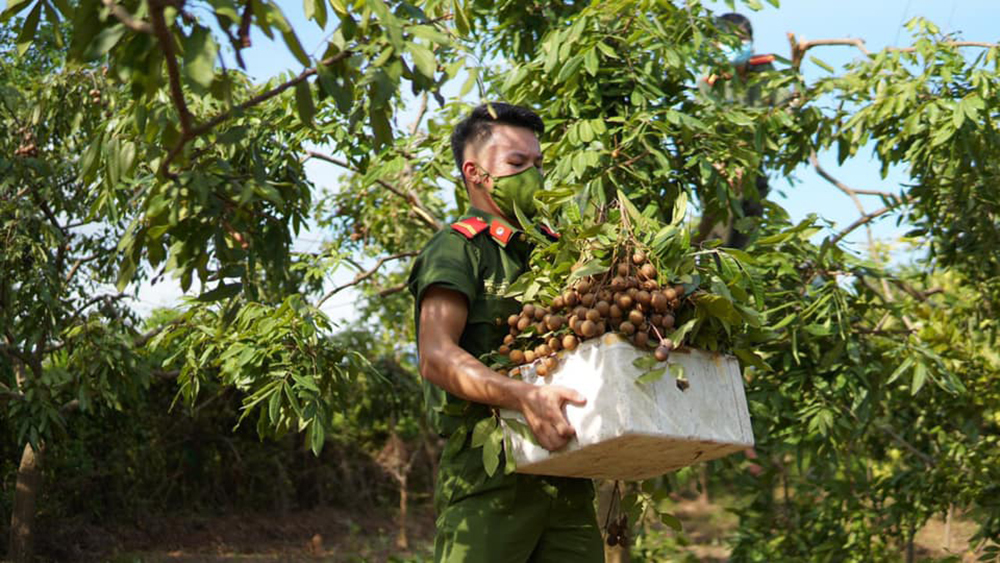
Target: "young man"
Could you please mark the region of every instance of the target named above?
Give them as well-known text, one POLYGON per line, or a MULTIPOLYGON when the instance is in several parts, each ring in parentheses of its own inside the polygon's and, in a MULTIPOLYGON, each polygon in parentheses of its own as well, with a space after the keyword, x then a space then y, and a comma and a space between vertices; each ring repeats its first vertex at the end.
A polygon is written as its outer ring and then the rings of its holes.
POLYGON ((518 225, 515 206, 530 220, 536 215, 535 192, 542 188, 542 156, 538 139, 545 129, 540 118, 528 109, 496 102, 479 106, 455 128, 451 139, 454 156, 468 192, 471 208, 465 217, 435 235, 416 260, 407 285, 414 296, 420 371, 436 428, 445 436, 462 433, 442 454, 435 494, 437 521, 435 561, 514 562, 537 561, 603 561, 603 549, 593 506, 593 488, 591 480, 504 474, 502 467, 490 478, 483 467, 481 450, 471 448, 471 426, 490 414, 490 406, 522 411, 539 444, 552 451, 562 447, 575 435, 563 412, 564 403, 583 404, 586 400, 573 390, 556 386, 536 387, 491 370, 476 358, 500 346, 508 330, 506 318, 520 309, 516 301, 502 297, 509 285, 526 269, 532 248, 522 231, 536 228, 552 238, 554 233, 536 225, 518 225))

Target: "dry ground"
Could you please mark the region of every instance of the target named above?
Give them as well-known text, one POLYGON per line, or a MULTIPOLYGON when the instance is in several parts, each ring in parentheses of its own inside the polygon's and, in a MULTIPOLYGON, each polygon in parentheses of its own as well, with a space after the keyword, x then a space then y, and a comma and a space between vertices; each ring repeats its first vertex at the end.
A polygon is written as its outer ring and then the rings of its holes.
MULTIPOLYGON (((49 534, 39 547, 43 556, 50 561, 108 561, 114 563, 247 562, 417 562, 430 560, 434 529, 429 506, 412 507, 408 526, 410 550, 396 548, 397 529, 393 513, 365 509, 351 510, 330 508, 279 515, 262 513, 213 517, 199 516, 175 516, 106 527, 62 522, 55 533, 49 534)), ((685 500, 677 504, 675 513, 683 522, 689 545, 678 548, 677 561, 719 562, 728 560, 729 552, 724 539, 738 524, 735 517, 716 504, 693 500, 685 500)), ((946 544, 946 525, 941 519, 931 520, 916 537, 918 560, 937 559, 956 554, 964 561, 974 561, 968 541, 975 529, 973 522, 955 518, 950 528, 950 550, 946 544)))

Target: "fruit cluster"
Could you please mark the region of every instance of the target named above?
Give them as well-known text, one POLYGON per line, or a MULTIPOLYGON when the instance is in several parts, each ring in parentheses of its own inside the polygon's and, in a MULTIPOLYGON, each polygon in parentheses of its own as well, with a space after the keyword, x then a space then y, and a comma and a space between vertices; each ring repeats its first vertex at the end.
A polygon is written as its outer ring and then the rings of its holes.
POLYGON ((606 273, 582 278, 546 305, 526 303, 519 314, 513 314, 506 320, 511 330, 497 351, 514 365, 509 375, 518 375, 520 365, 535 365, 536 373, 543 377, 553 372, 559 364, 555 354, 561 350, 573 350, 583 341, 612 332, 619 333, 641 349, 652 349, 658 361, 666 360, 671 350, 678 344, 663 336, 674 328, 679 310, 685 302, 685 288, 680 285, 661 286, 657 280, 657 270, 642 251, 635 251, 631 256, 621 260, 606 273))

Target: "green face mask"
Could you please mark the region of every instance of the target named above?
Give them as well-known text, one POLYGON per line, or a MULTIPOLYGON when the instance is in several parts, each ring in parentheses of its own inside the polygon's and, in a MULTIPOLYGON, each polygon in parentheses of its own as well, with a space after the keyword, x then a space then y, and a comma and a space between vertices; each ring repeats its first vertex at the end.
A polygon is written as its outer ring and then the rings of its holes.
POLYGON ((532 219, 537 213, 537 203, 534 197, 538 191, 543 190, 544 180, 539 168, 532 166, 519 173, 501 177, 493 177, 494 187, 491 196, 498 207, 508 219, 516 222, 517 218, 514 208, 515 204, 527 219, 532 219))

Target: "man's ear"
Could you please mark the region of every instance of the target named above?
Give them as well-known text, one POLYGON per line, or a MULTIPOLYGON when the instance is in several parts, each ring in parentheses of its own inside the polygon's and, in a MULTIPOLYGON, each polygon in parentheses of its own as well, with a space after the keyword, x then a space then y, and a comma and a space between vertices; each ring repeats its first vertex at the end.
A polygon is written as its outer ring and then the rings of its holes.
POLYGON ((465 160, 462 166, 462 172, 467 184, 477 185, 482 184, 484 180, 482 172, 482 169, 470 160, 465 160))

